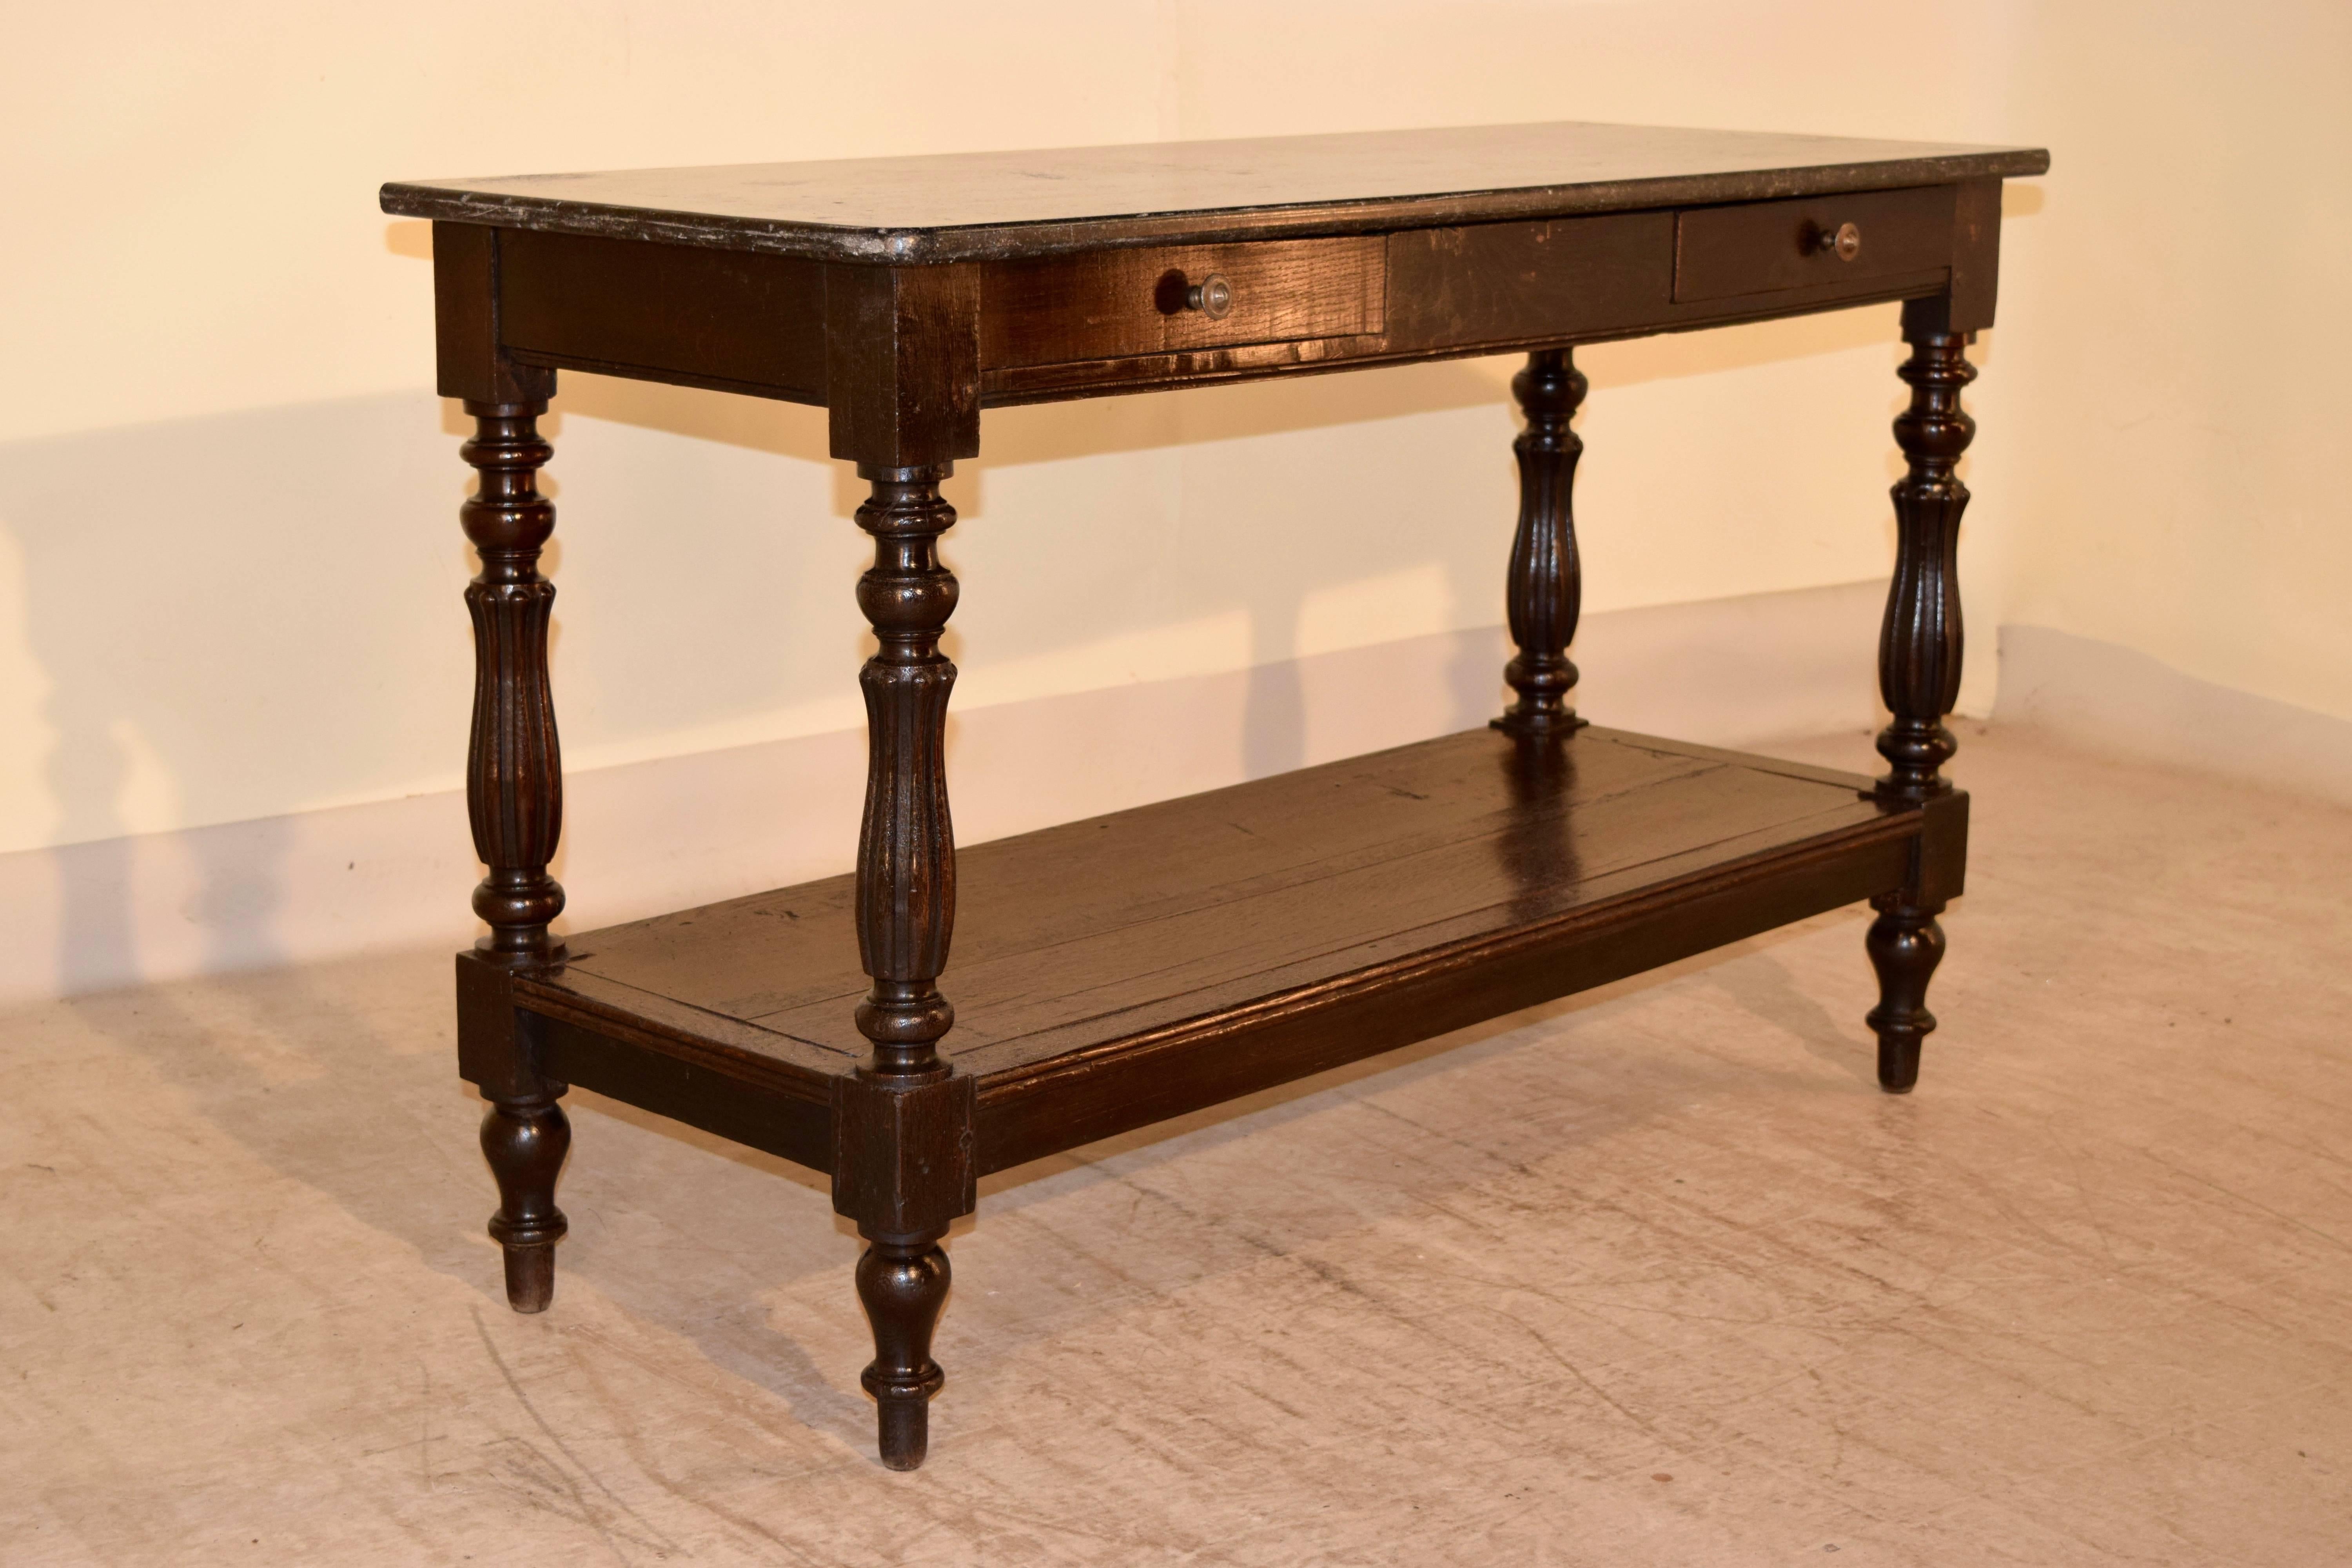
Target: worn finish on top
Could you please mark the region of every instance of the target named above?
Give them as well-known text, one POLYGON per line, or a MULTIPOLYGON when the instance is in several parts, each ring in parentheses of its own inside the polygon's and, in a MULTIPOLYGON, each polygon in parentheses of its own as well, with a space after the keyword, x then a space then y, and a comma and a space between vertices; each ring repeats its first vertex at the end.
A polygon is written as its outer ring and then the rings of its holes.
POLYGON ((837 261, 917 263, 1021 258, 1122 245, 1358 232, 1701 203, 1744 201, 2042 174, 2050 158, 2040 149, 1566 122, 1105 147, 392 183, 382 189, 383 209, 397 216, 761 251, 837 261))

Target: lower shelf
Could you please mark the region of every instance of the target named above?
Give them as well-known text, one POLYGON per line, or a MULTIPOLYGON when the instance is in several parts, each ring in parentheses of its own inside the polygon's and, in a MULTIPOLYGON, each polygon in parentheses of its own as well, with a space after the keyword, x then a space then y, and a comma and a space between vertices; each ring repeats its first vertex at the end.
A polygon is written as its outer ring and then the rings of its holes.
MULTIPOLYGON (((997 1170, 1633 973, 1902 885, 1924 852, 1955 892, 1966 827, 1963 795, 1919 808, 1881 805, 1859 776, 1593 728, 1565 741, 1524 742, 1480 730, 961 849, 955 945, 941 985, 958 1012, 945 1053, 977 1081, 979 1167, 997 1170)), ((539 1017, 549 1074, 824 1170, 831 1168, 831 1084, 866 1055, 851 1015, 864 991, 846 876, 579 935, 564 969, 518 982, 517 1003, 539 1017)))

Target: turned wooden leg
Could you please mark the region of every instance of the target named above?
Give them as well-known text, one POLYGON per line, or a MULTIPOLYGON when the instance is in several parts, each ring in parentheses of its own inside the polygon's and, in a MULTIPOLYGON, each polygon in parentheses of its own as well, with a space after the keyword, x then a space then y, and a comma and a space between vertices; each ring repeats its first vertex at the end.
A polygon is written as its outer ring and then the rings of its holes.
POLYGON ((553 506, 536 489, 536 474, 552 454, 535 425, 546 404, 467 404, 478 429, 460 452, 480 473, 479 488, 460 510, 463 527, 480 555, 482 569, 467 592, 476 637, 477 681, 467 772, 468 809, 478 854, 488 870, 472 898, 476 912, 492 930, 478 946, 516 967, 535 967, 561 957, 561 945, 547 929, 564 906, 563 889, 546 871, 560 839, 562 815, 561 762, 547 660, 548 631, 556 589, 538 570, 539 558, 554 524, 553 506))
POLYGON ((868 717, 869 766, 855 891, 861 960, 874 984, 856 1020, 873 1047, 872 1071, 888 1077, 921 1076, 942 1070, 935 1047, 953 1023, 953 1011, 935 984, 947 961, 954 914, 955 856, 944 764, 944 725, 956 667, 939 651, 939 641, 958 598, 957 580, 937 561, 936 539, 955 521, 955 513, 938 490, 948 466, 927 468, 861 469, 873 489, 856 519, 876 539, 877 564, 861 577, 856 595, 879 645, 859 676, 868 717))
POLYGON ((1526 428, 1513 442, 1520 476, 1520 508, 1509 566, 1507 596, 1508 627, 1517 652, 1506 668, 1505 679, 1518 695, 1494 726, 1521 735, 1568 734, 1581 724, 1567 700, 1579 674, 1567 651, 1576 630, 1580 603, 1580 574, 1573 527, 1571 489, 1582 442, 1570 426, 1588 389, 1587 378, 1573 366, 1570 349, 1535 351, 1511 384, 1526 416, 1526 428))
POLYGON ((568 1120, 552 1096, 544 1099, 493 1101, 481 1124, 480 1144, 501 1193, 501 1205, 489 1220, 488 1232, 503 1247, 507 1297, 515 1311, 531 1313, 544 1310, 552 1300, 554 1245, 568 1229, 566 1218, 554 1201, 555 1187, 572 1138, 568 1120))
POLYGON ((1928 983, 1945 951, 1945 935, 1935 917, 1943 906, 1914 907, 1904 893, 1894 893, 1872 900, 1878 915, 1866 935, 1866 950, 1879 983, 1881 1002, 1866 1017, 1878 1040, 1878 1079, 1884 1090, 1904 1094, 1916 1087, 1923 1039, 1937 1026, 1925 1003, 1928 983))
POLYGON ((910 1470, 921 1466, 928 1445, 928 1402, 943 1384, 944 1373, 930 1355, 931 1340, 950 1284, 950 1263, 935 1235, 897 1239, 874 1239, 856 1268, 856 1289, 870 1320, 877 1354, 860 1379, 877 1404, 879 1457, 892 1469, 910 1470))
MULTIPOLYGON (((1906 305, 1904 335, 1914 350, 1898 373, 1912 390, 1908 407, 1895 420, 1895 435, 1907 459, 1906 475, 1891 490, 1898 525, 1897 561, 1882 628, 1879 664, 1881 695, 1893 718, 1875 743, 1890 768, 1875 787, 1885 801, 1925 805, 1952 792, 1939 770, 1958 747, 1944 720, 1957 701, 1964 646, 1956 560, 1959 526, 1969 495, 1955 470, 1974 433, 1974 423, 1960 406, 1961 391, 1977 374, 1965 357, 1966 335, 1944 330, 1946 302, 1931 299, 1906 305)), ((1916 886, 1874 899, 1878 912, 1865 942, 1880 984, 1881 1002, 1867 1016, 1879 1042, 1879 1081, 1890 1092, 1907 1092, 1916 1082, 1922 1040, 1937 1026, 1925 1003, 1928 982, 1945 950, 1945 937, 1935 918, 1945 905, 1916 886)))
POLYGON ((1960 407, 1960 392, 1977 374, 1965 356, 1965 335, 1914 325, 1927 312, 1906 308, 1906 336, 1914 351, 1898 373, 1912 389, 1909 405, 1895 421, 1894 433, 1907 459, 1906 474, 1891 489, 1898 527, 1897 559, 1881 632, 1879 671, 1881 695, 1893 718, 1875 743, 1891 768, 1877 786, 1882 798, 1918 802, 1952 787, 1938 773, 1958 747, 1943 720, 1957 700, 1961 672, 1963 633, 1956 561, 1958 531, 1969 493, 1956 475, 1957 464, 1974 435, 1974 422, 1960 407))
POLYGON ((877 1354, 862 1379, 877 1401, 880 1458, 891 1468, 912 1469, 922 1462, 928 1444, 928 1403, 944 1378, 929 1348, 949 1281, 948 1258, 937 1245, 951 1219, 974 1206, 971 1148, 972 1079, 956 1073, 937 1050, 955 1015, 936 983, 947 962, 954 914, 955 858, 944 767, 944 725, 955 669, 937 646, 959 590, 936 556, 936 540, 956 519, 938 489, 949 467, 861 468, 873 489, 856 521, 876 539, 876 565, 861 578, 857 595, 879 644, 860 675, 869 718, 869 773, 856 882, 856 911, 863 964, 873 984, 856 1021, 872 1048, 869 1058, 838 1086, 835 1108, 835 1206, 856 1221, 869 1246, 857 1268, 857 1289, 871 1320, 877 1354))
MULTIPOLYGON (((467 772, 468 806, 476 848, 488 873, 475 890, 472 907, 491 931, 477 943, 477 957, 500 971, 520 972, 560 963, 563 950, 548 927, 564 906, 563 889, 546 871, 561 837, 561 763, 546 656, 554 586, 537 571, 541 552, 553 527, 553 508, 537 490, 536 475, 552 453, 535 427, 545 401, 512 403, 466 402, 477 427, 461 454, 481 474, 478 490, 462 507, 461 521, 483 563, 467 595, 476 636, 477 681, 467 772)), ((556 1100, 565 1087, 540 1077, 511 1013, 494 1006, 479 1016, 462 1011, 460 1048, 491 1104, 480 1138, 503 1200, 488 1228, 503 1247, 509 1299, 518 1311, 542 1311, 551 1300, 553 1248, 566 1224, 552 1197, 571 1132, 556 1100)))

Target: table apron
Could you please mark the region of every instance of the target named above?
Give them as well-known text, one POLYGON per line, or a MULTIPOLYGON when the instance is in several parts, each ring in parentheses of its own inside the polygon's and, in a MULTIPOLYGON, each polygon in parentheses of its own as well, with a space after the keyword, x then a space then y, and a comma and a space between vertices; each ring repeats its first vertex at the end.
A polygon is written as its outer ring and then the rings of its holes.
MULTIPOLYGON (((1989 323, 1998 181, 1815 199, 1622 213, 1298 239, 1117 249, 1014 262, 961 263, 977 275, 977 398, 998 406, 1634 337, 1892 300, 1965 294, 1963 326, 1989 323), (1850 259, 1812 242, 1844 219, 1858 220, 1862 245, 1850 259), (1215 316, 1187 300, 1187 286, 1223 282, 1215 316)), ((500 352, 522 364, 674 383, 814 405, 827 403, 827 297, 874 268, 761 253, 525 229, 496 230, 495 328, 500 352)))

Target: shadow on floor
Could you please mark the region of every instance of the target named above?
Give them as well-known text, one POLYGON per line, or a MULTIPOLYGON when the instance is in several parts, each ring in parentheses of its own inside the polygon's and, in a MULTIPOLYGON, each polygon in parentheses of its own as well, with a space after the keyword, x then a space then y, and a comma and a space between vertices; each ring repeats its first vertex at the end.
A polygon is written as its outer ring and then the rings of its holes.
MULTIPOLYGON (((497 1253, 481 1230, 496 1195, 473 1142, 479 1103, 454 1074, 446 959, 406 954, 89 996, 68 1004, 85 1025, 161 1073, 211 1121, 278 1173, 326 1194, 354 1218, 478 1293, 485 1311, 504 1311, 497 1253)), ((1286 1176, 1350 1187, 1349 1206, 1269 1222, 1244 1205, 1207 1214, 1162 1190, 1154 1173, 1171 1161, 1219 1151, 1246 1161, 1249 1139, 1301 1120, 1360 1114, 1433 1079, 1534 1050, 1572 1062, 1578 1036, 1602 1028, 1624 1004, 1687 975, 1703 974, 1765 1026, 1794 1034, 1814 1054, 1867 1080, 1865 1048, 1797 991, 1769 953, 1789 933, 1779 933, 998 1174, 982 1183, 982 1214, 957 1226, 950 1248, 979 1227, 1013 1224, 1033 1205, 1100 1187, 1165 1215, 1175 1229, 1204 1225, 1237 1242, 1171 1265, 1188 1279, 1313 1247, 1332 1233, 1423 1205, 1716 1095, 1753 1089, 1711 1053, 1660 1054, 1638 1081, 1588 1093, 1562 1081, 1563 1106, 1526 1102, 1454 1134, 1444 1164, 1383 1187, 1379 1142, 1318 1146, 1329 1169, 1286 1176)), ((846 1300, 857 1239, 831 1206, 825 1177, 583 1090, 569 1097, 576 1135, 561 1196, 573 1227, 561 1252, 560 1279, 592 1288, 634 1316, 693 1342, 712 1364, 788 1402, 797 1419, 860 1449, 870 1440, 872 1411, 847 1368, 815 1365, 782 1309, 797 1286, 832 1276, 846 1300)), ((1031 1339, 1073 1326, 1066 1313, 993 1336, 982 1353, 1011 1356, 1031 1339)), ((1116 1303, 1075 1307, 1081 1320, 1116 1303)))

